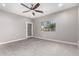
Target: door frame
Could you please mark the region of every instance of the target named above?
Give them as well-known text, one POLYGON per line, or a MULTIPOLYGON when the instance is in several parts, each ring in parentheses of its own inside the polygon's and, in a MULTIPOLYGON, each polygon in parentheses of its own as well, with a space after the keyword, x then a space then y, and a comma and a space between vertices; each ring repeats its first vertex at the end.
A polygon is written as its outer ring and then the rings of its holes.
POLYGON ((33 37, 33 23, 31 22, 25 22, 26 26, 26 38, 33 37), (32 26, 32 35, 30 36, 28 36, 28 28, 27 30, 28 26, 27 24, 31 24, 32 26))

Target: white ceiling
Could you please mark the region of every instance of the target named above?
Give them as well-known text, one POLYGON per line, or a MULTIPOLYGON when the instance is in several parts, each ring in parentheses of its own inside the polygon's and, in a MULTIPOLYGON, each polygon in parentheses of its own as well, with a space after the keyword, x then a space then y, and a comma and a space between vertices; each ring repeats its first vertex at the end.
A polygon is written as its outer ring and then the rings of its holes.
MULTIPOLYGON (((59 7, 58 4, 59 3, 41 3, 39 7, 36 9, 41 10, 45 13, 41 14, 43 13, 36 13, 38 12, 34 13, 37 15, 33 16, 32 13, 33 12, 22 13, 22 11, 24 11, 29 10, 21 5, 19 4, 21 3, 5 3, 6 6, 4 8, 0 2, 0 9, 3 10, 13 13, 24 16, 30 18, 35 18, 43 16, 56 12, 69 8, 73 7, 77 5, 76 3, 63 3, 63 6, 59 7)), ((24 3, 25 5, 30 6, 31 3, 24 3)))

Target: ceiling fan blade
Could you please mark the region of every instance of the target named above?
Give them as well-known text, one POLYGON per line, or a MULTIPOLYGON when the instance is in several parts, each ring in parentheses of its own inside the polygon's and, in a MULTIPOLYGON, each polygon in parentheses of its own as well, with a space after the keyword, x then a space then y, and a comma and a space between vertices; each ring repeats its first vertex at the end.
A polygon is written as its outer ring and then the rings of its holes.
POLYGON ((32 12, 32 15, 35 16, 35 14, 36 13, 32 12))
POLYGON ((35 9, 39 7, 40 5, 38 2, 32 9, 34 10, 35 9))
POLYGON ((37 10, 35 10, 36 12, 43 13, 43 11, 37 10))
POLYGON ((29 12, 30 10, 26 11, 23 11, 23 13, 29 12))
POLYGON ((22 2, 21 5, 29 9, 32 9, 30 8, 24 4, 22 2))

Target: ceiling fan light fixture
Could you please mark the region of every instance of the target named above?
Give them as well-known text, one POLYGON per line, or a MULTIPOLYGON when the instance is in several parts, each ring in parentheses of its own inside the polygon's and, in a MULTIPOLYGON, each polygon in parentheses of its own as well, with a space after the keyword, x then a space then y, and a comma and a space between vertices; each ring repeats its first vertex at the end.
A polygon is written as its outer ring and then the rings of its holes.
POLYGON ((31 11, 33 16, 35 16, 35 12, 42 13, 44 12, 40 10, 37 10, 37 9, 40 5, 40 3, 32 4, 31 3, 31 7, 29 7, 23 3, 21 3, 21 5, 29 9, 30 10, 24 11, 22 12, 25 13, 31 11))

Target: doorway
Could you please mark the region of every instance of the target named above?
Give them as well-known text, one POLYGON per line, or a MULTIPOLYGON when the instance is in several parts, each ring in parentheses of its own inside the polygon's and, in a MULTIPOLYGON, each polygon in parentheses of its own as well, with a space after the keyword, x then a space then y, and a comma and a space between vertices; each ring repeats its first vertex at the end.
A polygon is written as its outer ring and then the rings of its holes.
POLYGON ((26 37, 32 37, 33 35, 33 23, 29 22, 27 23, 26 24, 26 37))

